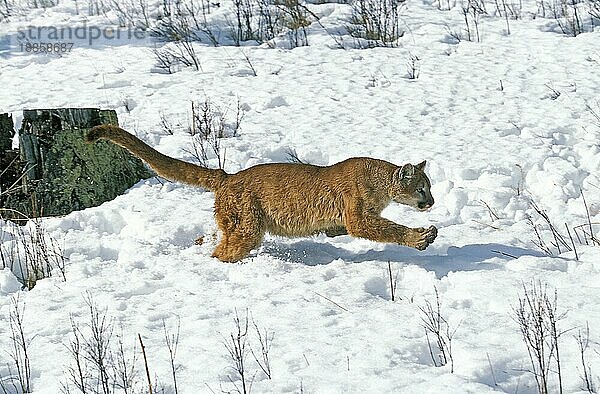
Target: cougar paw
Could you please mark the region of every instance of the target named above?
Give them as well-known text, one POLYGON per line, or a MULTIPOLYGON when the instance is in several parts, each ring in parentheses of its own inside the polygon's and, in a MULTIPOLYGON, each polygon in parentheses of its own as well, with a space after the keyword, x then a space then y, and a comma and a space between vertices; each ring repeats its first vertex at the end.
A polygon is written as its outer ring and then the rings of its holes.
POLYGON ((426 250, 427 246, 433 242, 437 236, 437 229, 435 226, 431 226, 428 228, 416 228, 414 247, 419 250, 426 250))

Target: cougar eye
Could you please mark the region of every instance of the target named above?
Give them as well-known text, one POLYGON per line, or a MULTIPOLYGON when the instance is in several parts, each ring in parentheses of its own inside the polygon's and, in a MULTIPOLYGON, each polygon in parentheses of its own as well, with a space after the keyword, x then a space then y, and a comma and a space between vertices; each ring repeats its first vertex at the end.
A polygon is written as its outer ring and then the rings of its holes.
POLYGON ((422 194, 424 193, 424 189, 422 188, 417 188, 416 190, 417 192, 422 194))

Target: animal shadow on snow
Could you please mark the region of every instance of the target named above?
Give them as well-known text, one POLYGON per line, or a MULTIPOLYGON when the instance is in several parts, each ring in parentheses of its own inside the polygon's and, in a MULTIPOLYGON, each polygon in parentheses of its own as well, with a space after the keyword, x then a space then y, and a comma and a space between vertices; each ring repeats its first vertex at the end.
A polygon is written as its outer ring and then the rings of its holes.
POLYGON ((262 252, 283 260, 312 266, 317 265, 326 265, 338 259, 358 263, 368 261, 388 261, 416 265, 435 273, 437 278, 445 277, 449 272, 460 271, 489 270, 502 268, 505 262, 526 255, 539 257, 544 255, 538 251, 495 243, 466 245, 459 247, 451 246, 444 251, 442 247, 438 250, 432 246, 424 253, 410 248, 394 245, 385 245, 383 250, 373 250, 362 253, 358 253, 326 243, 303 240, 288 244, 282 244, 275 242, 265 242, 262 252))

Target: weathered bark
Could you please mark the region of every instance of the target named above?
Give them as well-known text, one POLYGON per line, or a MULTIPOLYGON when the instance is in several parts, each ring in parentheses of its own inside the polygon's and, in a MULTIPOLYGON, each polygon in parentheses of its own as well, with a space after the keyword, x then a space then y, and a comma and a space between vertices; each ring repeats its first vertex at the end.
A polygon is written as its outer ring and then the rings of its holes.
POLYGON ((68 109, 25 110, 22 126, 19 132, 21 168, 27 173, 22 181, 20 193, 8 195, 5 205, 19 211, 30 217, 63 215, 75 210, 96 206, 121 194, 140 180, 152 176, 151 172, 136 158, 120 147, 109 143, 87 144, 84 140, 85 131, 94 126, 105 123, 118 125, 116 111, 87 108, 72 108, 68 109))
POLYGON ((19 158, 18 159, 19 154, 18 150, 12 150, 12 139, 14 135, 14 127, 12 117, 8 114, 0 114, 0 207, 4 206, 4 202, 7 200, 8 194, 12 192, 16 189, 21 168, 19 158))
POLYGON ((4 153, 3 152, 11 149, 12 145, 12 139, 14 135, 14 127, 12 117, 7 113, 4 114, 0 114, 0 152, 4 153))

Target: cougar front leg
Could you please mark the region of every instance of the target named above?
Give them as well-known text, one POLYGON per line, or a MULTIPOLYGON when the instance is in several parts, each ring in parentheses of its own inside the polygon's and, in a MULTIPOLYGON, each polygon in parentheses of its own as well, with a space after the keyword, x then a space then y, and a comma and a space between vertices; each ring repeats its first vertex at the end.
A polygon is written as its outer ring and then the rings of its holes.
POLYGON ((427 246, 433 242, 437 236, 437 229, 435 226, 431 226, 427 228, 407 228, 409 232, 403 245, 415 248, 419 250, 423 250, 427 248, 427 246))
POLYGON ((437 228, 431 226, 428 228, 410 228, 393 222, 377 215, 369 214, 364 214, 350 211, 346 213, 345 225, 350 235, 357 237, 364 238, 379 242, 390 243, 394 243, 422 250, 426 249, 428 245, 432 243, 437 235, 437 228))

